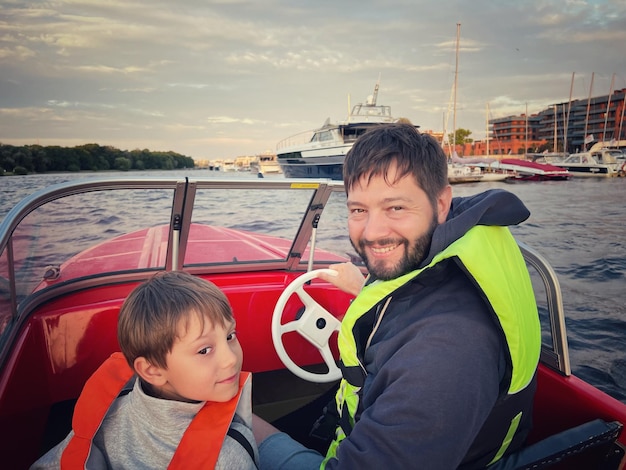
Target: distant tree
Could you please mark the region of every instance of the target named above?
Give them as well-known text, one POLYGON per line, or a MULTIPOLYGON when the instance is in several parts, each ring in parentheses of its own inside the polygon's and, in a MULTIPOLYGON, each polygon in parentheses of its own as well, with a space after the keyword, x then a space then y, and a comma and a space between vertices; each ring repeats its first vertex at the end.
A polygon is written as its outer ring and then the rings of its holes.
POLYGON ((24 171, 30 172, 34 171, 34 168, 31 155, 28 149, 23 149, 25 148, 20 147, 18 151, 12 155, 15 162, 17 168, 22 168, 26 170, 24 171))
MULTIPOLYGON (((554 145, 553 141, 548 141, 538 146, 537 151, 537 153, 542 153, 545 151, 550 152, 554 151, 554 145)), ((557 144, 557 151, 562 151, 562 146, 558 145, 558 142, 557 144)))
POLYGON ((448 136, 449 141, 456 145, 462 145, 468 143, 472 143, 474 140, 468 137, 473 133, 469 130, 461 128, 455 130, 455 135, 451 132, 448 136))
POLYGON ((74 171, 94 171, 114 169, 128 171, 126 170, 193 168, 195 163, 193 158, 170 151, 165 152, 136 149, 130 152, 110 146, 103 146, 93 143, 72 147, 48 146, 44 147, 39 145, 13 146, 0 143, 0 168, 10 171, 16 167, 24 168, 28 172, 44 173, 48 171, 74 171))
POLYGON ((46 149, 46 153, 50 162, 48 169, 48 171, 67 171, 67 167, 66 154, 65 149, 59 146, 47 146, 46 149))
POLYGON ((114 168, 115 170, 126 171, 130 170, 132 165, 132 163, 130 159, 125 157, 119 157, 115 159, 114 168))
POLYGON ((46 152, 45 148, 39 145, 31 145, 30 148, 33 160, 34 167, 34 171, 38 173, 44 173, 48 170, 50 162, 49 158, 46 152))

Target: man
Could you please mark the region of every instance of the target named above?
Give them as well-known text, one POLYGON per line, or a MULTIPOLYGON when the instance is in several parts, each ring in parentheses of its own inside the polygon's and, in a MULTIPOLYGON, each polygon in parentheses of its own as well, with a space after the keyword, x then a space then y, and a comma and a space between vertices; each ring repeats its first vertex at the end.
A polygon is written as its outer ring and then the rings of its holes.
POLYGON ((334 266, 339 275, 324 278, 346 291, 358 294, 342 321, 339 343, 343 378, 336 396, 338 419, 337 433, 324 460, 257 419, 252 425, 259 447, 262 468, 321 468, 332 469, 379 468, 480 469, 521 448, 531 425, 531 414, 540 349, 540 326, 531 282, 523 257, 507 226, 521 223, 530 213, 516 196, 501 190, 488 191, 469 198, 453 198, 447 179, 447 160, 434 138, 418 133, 412 124, 385 125, 368 132, 357 141, 344 161, 344 180, 347 196, 350 241, 370 272, 363 289, 363 278, 351 263, 334 266))

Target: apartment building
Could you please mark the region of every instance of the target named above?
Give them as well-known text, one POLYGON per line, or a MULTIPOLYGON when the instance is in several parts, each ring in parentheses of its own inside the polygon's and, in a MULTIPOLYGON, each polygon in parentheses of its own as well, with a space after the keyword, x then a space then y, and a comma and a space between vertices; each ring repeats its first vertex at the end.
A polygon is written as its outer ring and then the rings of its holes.
POLYGON ((626 122, 625 118, 626 102, 626 88, 606 95, 555 104, 535 114, 503 117, 489 120, 490 132, 489 141, 477 141, 457 149, 460 155, 519 155, 535 152, 541 147, 548 147, 549 151, 574 153, 578 151, 582 151, 599 142, 621 141, 626 139, 626 122))

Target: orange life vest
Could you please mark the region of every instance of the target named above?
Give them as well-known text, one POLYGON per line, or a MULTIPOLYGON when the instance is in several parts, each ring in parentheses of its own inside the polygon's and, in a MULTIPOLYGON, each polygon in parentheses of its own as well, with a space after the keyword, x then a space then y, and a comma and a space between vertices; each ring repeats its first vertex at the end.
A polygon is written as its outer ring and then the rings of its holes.
MULTIPOLYGON (((111 355, 95 372, 87 381, 75 406, 72 424, 74 435, 63 452, 61 459, 61 469, 85 468, 94 437, 109 408, 134 374, 121 353, 117 352, 111 355)), ((168 467, 169 469, 196 468, 214 468, 221 449, 221 445, 233 419, 244 385, 251 373, 241 371, 238 394, 227 402, 207 402, 193 419, 184 434, 168 467), (220 445, 206 446, 207 442, 219 442, 220 445)))

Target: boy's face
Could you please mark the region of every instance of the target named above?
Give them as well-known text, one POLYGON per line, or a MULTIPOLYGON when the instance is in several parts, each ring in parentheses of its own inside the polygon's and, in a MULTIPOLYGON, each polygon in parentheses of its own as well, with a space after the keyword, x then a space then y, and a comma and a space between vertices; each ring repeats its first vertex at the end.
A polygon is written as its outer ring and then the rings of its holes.
POLYGON ((202 321, 200 316, 193 313, 178 325, 178 336, 170 352, 166 357, 167 369, 163 371, 167 382, 158 389, 164 398, 182 401, 204 401, 225 402, 237 395, 243 356, 242 349, 236 335, 234 322, 223 328, 218 324, 214 324, 206 318, 202 321))

